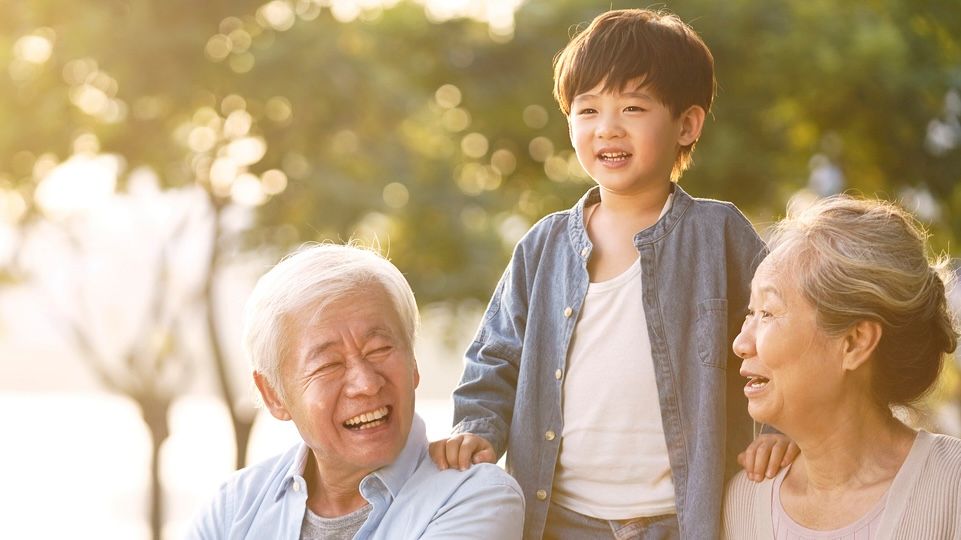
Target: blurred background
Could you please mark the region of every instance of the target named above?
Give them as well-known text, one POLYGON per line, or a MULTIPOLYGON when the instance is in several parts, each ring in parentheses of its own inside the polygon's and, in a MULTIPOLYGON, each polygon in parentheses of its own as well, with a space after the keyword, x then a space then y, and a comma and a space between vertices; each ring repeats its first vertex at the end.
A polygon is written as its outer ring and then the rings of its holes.
MULTIPOLYGON (((257 412, 239 346, 239 314, 254 280, 288 250, 306 241, 357 239, 378 245, 410 279, 425 318, 417 353, 423 378, 417 401, 432 438, 446 434, 450 420, 449 394, 460 374, 462 353, 515 242, 541 215, 571 206, 590 185, 568 143, 565 119, 551 99, 551 60, 574 30, 608 8, 651 7, 673 10, 701 34, 715 55, 719 86, 716 104, 683 185, 692 195, 732 200, 763 230, 794 205, 843 190, 900 201, 930 228, 934 253, 957 257, 961 231, 961 7, 959 0, 678 0, 662 4, 576 0, 71 0, 0 1, 0 538, 180 539, 192 517, 233 469, 284 449, 297 438, 291 427, 257 412)), ((934 431, 961 434, 961 371, 952 357, 936 390, 911 416, 912 423, 934 431)))

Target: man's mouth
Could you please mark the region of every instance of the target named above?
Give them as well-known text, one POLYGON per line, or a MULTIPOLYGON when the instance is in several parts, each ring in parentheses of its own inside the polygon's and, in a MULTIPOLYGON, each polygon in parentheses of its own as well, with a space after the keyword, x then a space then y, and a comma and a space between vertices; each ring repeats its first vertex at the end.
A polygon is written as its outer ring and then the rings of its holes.
POLYGON ((615 163, 627 160, 632 154, 625 152, 621 152, 601 152, 597 155, 598 159, 604 162, 611 163, 615 163))
POLYGON ((763 388, 768 384, 769 380, 767 378, 755 375, 747 377, 749 380, 746 387, 753 390, 759 390, 763 388))
POLYGON ((392 407, 388 406, 381 406, 383 407, 357 415, 347 420, 343 424, 344 427, 351 430, 363 430, 377 427, 384 424, 389 420, 392 407))

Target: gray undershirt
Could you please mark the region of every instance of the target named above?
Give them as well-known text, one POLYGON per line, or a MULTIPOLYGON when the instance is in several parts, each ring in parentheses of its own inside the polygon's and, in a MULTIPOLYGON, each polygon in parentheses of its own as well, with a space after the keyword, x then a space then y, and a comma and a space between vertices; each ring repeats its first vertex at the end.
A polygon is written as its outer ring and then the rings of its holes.
POLYGON ((351 540, 364 524, 372 509, 372 505, 368 504, 347 515, 331 518, 325 518, 317 515, 308 508, 305 513, 300 536, 300 540, 351 540))

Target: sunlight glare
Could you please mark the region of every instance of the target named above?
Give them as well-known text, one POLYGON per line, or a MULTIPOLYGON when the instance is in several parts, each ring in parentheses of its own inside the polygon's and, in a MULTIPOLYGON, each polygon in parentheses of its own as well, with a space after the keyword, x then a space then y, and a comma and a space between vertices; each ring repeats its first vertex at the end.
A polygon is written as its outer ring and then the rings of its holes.
POLYGON ((114 192, 120 168, 120 160, 117 156, 105 154, 99 155, 77 154, 55 167, 41 181, 36 190, 36 199, 39 206, 47 216, 56 219, 64 218, 76 213, 94 209, 104 204, 114 192))

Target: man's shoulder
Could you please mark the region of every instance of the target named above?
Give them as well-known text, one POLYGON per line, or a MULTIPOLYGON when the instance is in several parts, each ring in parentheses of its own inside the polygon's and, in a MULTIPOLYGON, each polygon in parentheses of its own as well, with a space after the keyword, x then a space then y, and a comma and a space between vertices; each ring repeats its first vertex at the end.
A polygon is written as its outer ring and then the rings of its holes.
POLYGON ((290 468, 300 452, 302 444, 298 443, 286 451, 236 471, 224 483, 223 490, 233 497, 239 497, 243 498, 251 496, 258 497, 260 493, 270 490, 276 490, 287 476, 290 468))
POLYGON ((454 469, 440 470, 428 458, 422 461, 414 474, 404 487, 405 491, 426 496, 434 496, 440 499, 447 499, 457 492, 461 495, 469 495, 473 491, 478 493, 491 489, 505 488, 516 492, 520 497, 522 492, 516 480, 499 466, 488 463, 475 464, 463 471, 454 469))

